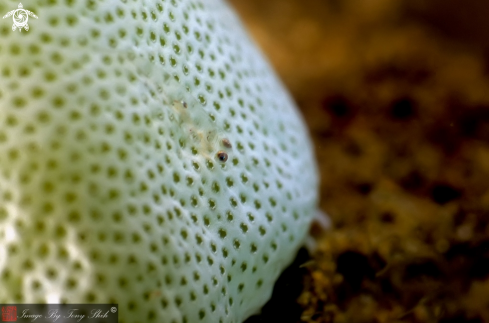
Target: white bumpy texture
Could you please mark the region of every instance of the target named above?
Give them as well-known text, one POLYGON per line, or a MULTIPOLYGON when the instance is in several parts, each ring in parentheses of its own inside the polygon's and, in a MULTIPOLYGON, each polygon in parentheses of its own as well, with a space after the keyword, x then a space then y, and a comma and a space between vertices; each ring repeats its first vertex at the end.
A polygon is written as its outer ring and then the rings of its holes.
MULTIPOLYGON (((286 92, 226 4, 218 0, 32 0, 22 4, 40 18, 29 20, 30 31, 12 32, 10 19, 0 20, 0 302, 119 303, 121 322, 211 322, 240 322, 259 310, 270 296, 277 277, 291 261, 305 237, 316 207, 318 179, 311 146, 303 122, 286 92), (215 157, 221 149, 230 157, 224 164, 215 157), (225 137, 232 144, 232 148, 222 142, 225 137)), ((7 12, 18 7, 16 1, 1 1, 0 12, 7 12)))

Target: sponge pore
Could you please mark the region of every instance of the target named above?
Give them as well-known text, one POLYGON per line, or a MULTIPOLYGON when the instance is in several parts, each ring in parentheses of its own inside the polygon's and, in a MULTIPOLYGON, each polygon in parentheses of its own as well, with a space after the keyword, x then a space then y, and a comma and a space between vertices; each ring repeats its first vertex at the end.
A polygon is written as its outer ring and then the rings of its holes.
MULTIPOLYGON (((7 18, 0 25, 0 234, 0 302, 119 303, 121 322, 240 322, 258 310, 270 296, 275 280, 292 258, 304 239, 316 205, 318 179, 311 146, 302 119, 273 72, 249 39, 234 15, 223 1, 158 0, 36 0, 24 6, 40 18, 29 21, 30 31, 14 32, 7 18)), ((16 9, 16 2, 0 2, 0 13, 16 9)))

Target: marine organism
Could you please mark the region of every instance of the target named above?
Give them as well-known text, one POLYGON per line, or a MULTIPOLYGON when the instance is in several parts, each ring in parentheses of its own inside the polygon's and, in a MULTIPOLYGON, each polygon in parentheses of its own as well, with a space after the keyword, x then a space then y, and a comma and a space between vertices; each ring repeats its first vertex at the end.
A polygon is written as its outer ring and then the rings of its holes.
POLYGON ((71 0, 67 1, 34 1, 29 8, 39 16, 35 26, 20 35, 9 28, 0 31, 0 303, 87 303, 118 303, 120 323, 152 322, 163 323, 238 323, 259 310, 271 295, 275 281, 303 243, 316 210, 318 191, 318 177, 312 148, 304 122, 289 96, 266 61, 258 51, 224 0, 195 1, 191 0, 89 1, 71 0), (228 162, 220 162, 216 156, 221 151, 228 155, 228 162))

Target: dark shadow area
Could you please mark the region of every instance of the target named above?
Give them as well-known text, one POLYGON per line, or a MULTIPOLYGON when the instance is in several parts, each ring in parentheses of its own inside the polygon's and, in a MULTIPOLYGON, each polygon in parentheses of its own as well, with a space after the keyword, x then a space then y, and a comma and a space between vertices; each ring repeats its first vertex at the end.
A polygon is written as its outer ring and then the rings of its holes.
POLYGON ((302 307, 296 302, 301 293, 303 288, 302 279, 308 272, 306 268, 300 267, 310 259, 309 253, 305 248, 301 248, 292 264, 281 274, 275 285, 271 299, 266 304, 259 315, 255 315, 247 319, 244 323, 269 323, 273 322, 290 323, 299 322, 302 311, 302 307))

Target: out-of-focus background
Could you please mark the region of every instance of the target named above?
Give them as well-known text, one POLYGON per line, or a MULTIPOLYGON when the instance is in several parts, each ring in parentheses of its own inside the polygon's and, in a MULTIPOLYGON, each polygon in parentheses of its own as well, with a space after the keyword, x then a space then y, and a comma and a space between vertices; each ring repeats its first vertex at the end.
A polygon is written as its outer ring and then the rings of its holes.
POLYGON ((312 232, 317 238, 317 250, 311 254, 302 249, 295 263, 281 278, 271 301, 265 308, 262 315, 251 318, 248 322, 489 322, 489 36, 489 2, 477 0, 398 0, 229 0, 297 102, 310 129, 321 174, 320 208, 332 219, 332 230, 323 233, 318 226, 312 232))

